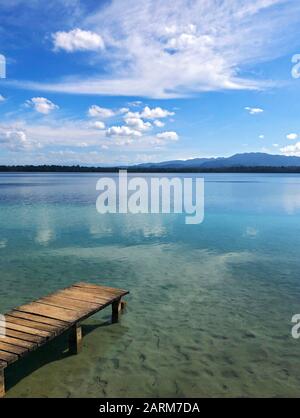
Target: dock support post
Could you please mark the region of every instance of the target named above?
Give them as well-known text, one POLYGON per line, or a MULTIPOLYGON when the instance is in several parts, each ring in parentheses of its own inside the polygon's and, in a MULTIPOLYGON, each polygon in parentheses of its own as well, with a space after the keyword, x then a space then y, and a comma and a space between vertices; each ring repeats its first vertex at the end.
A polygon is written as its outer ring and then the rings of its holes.
POLYGON ((126 302, 124 301, 121 298, 112 303, 112 323, 117 323, 119 320, 120 313, 125 309, 126 302))
POLYGON ((0 398, 3 398, 5 395, 5 374, 4 369, 0 369, 0 398))
POLYGON ((80 324, 76 324, 74 325, 73 325, 70 331, 69 338, 69 350, 71 354, 79 354, 82 348, 82 328, 80 324))

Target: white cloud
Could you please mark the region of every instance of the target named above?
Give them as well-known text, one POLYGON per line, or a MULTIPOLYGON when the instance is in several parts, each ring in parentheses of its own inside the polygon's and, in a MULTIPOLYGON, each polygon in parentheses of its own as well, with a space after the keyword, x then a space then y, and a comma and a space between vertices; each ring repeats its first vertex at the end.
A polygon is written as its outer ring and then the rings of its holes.
POLYGON ((25 149, 30 146, 30 142, 28 141, 26 133, 22 130, 19 130, 13 127, 8 127, 6 128, 0 127, 0 146, 2 146, 13 151, 16 151, 25 149))
POLYGON ((24 120, 19 120, 13 123, 8 124, 0 123, 0 146, 13 150, 22 150, 30 152, 42 149, 47 151, 53 147, 64 147, 68 146, 76 148, 80 148, 88 146, 96 146, 104 142, 105 138, 105 131, 92 129, 88 123, 81 121, 60 119, 58 120, 50 120, 46 123, 37 121, 31 123, 24 120))
POLYGON ((128 117, 150 119, 148 120, 156 119, 167 118, 166 117, 175 115, 175 112, 169 111, 160 107, 151 108, 147 106, 140 112, 128 112, 126 116, 128 117))
POLYGON ((264 112, 264 110, 260 108, 246 107, 245 106, 245 110, 246 110, 250 113, 248 114, 254 115, 259 114, 264 112))
POLYGON ((109 137, 115 136, 124 137, 140 137, 142 136, 141 132, 138 131, 130 128, 126 126, 113 126, 109 128, 108 128, 106 132, 106 135, 109 137))
POLYGON ((92 105, 88 110, 88 115, 91 117, 97 117, 101 119, 105 119, 110 118, 115 116, 127 114, 129 112, 129 108, 125 107, 115 110, 107 108, 104 108, 97 105, 92 105))
POLYGON ((259 135, 260 140, 261 139, 264 139, 265 137, 265 135, 259 135))
POLYGON ((297 39, 300 3, 295 1, 273 0, 227 0, 216 2, 205 0, 173 0, 171 13, 169 5, 163 0, 145 0, 141 3, 134 0, 127 0, 125 10, 123 0, 114 0, 103 5, 84 18, 81 24, 92 32, 82 31, 91 34, 79 42, 74 42, 72 32, 57 32, 65 35, 56 36, 57 48, 63 48, 67 50, 84 49, 98 49, 89 63, 102 70, 92 77, 73 76, 51 83, 19 82, 23 87, 80 94, 99 94, 163 98, 186 97, 205 91, 256 89, 264 88, 274 84, 254 76, 251 80, 246 75, 253 66, 287 54, 292 48, 297 46, 297 39), (102 51, 104 38, 107 47, 104 55, 102 51), (98 32, 103 36, 102 42, 97 37, 98 32))
POLYGON ((298 142, 293 145, 290 145, 280 148, 280 150, 284 155, 289 156, 300 156, 300 142, 298 142))
POLYGON ((154 120, 153 124, 157 127, 160 128, 164 127, 165 125, 165 123, 159 120, 154 120))
POLYGON ((60 108, 58 106, 46 98, 42 97, 35 97, 31 99, 26 101, 26 105, 29 107, 33 107, 37 112, 44 114, 48 114, 52 111, 60 108))
POLYGON ((150 122, 144 122, 141 118, 135 117, 131 117, 125 116, 124 120, 127 125, 136 130, 139 131, 143 132, 144 131, 148 131, 152 126, 150 122))
POLYGON ((135 101, 130 102, 127 104, 131 107, 141 107, 143 103, 142 101, 137 100, 135 101))
POLYGON ((0 94, 0 102, 4 102, 6 99, 3 95, 0 94))
POLYGON ((129 108, 125 107, 121 108, 120 108, 118 112, 120 114, 124 114, 128 112, 129 112, 129 108))
POLYGON ((152 109, 149 107, 147 105, 141 113, 141 117, 148 119, 156 119, 165 118, 168 116, 172 116, 176 113, 160 108, 161 107, 152 108, 152 109))
POLYGON ((114 116, 115 114, 115 112, 113 110, 106 108, 99 107, 98 105, 92 105, 88 110, 88 115, 92 117, 97 117, 103 119, 109 118, 114 116))
POLYGON ((286 134, 286 138, 290 140, 296 140, 298 138, 298 134, 294 133, 291 133, 287 135, 286 134))
POLYGON ((206 35, 198 35, 200 36, 195 35, 197 28, 193 25, 189 25, 186 32, 181 33, 174 37, 168 40, 167 45, 166 43, 166 48, 177 51, 183 51, 188 49, 192 50, 197 47, 200 48, 213 46, 214 40, 212 36, 206 35))
POLYGON ((92 123, 91 126, 96 129, 102 130, 105 129, 105 124, 101 121, 96 121, 92 123))
POLYGON ((176 132, 172 131, 168 131, 161 133, 157 134, 157 138, 165 140, 177 141, 179 138, 178 134, 176 132))
POLYGON ((89 31, 82 30, 78 28, 75 29, 68 32, 59 31, 53 34, 52 35, 55 50, 59 50, 61 49, 69 52, 89 50, 89 51, 104 50, 104 42, 101 36, 96 33, 89 31))

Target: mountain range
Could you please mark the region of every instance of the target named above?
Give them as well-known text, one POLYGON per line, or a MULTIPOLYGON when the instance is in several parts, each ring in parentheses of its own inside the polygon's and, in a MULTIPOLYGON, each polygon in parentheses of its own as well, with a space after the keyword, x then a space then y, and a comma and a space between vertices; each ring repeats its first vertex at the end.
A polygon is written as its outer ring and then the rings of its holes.
POLYGON ((154 163, 147 163, 136 165, 130 168, 145 169, 149 170, 158 169, 170 170, 173 169, 215 169, 247 167, 300 167, 300 157, 294 156, 275 155, 264 153, 240 153, 229 157, 207 158, 197 158, 185 160, 177 160, 154 163))

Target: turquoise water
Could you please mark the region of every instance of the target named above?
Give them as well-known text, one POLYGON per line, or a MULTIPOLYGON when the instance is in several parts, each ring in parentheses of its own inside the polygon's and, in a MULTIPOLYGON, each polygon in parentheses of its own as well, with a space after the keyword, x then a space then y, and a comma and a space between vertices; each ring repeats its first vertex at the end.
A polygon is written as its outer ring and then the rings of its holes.
POLYGON ((291 337, 291 317, 300 311, 300 175, 205 174, 205 219, 201 225, 185 225, 184 215, 99 215, 95 206, 97 195, 95 186, 100 174, 0 174, 0 309, 2 313, 14 307, 77 281, 86 281, 129 289, 128 309, 119 324, 109 324, 109 308, 84 322, 84 348, 79 356, 68 356, 65 335, 9 369, 7 378, 8 396, 65 397, 154 396, 299 396, 300 374, 300 341, 291 337))

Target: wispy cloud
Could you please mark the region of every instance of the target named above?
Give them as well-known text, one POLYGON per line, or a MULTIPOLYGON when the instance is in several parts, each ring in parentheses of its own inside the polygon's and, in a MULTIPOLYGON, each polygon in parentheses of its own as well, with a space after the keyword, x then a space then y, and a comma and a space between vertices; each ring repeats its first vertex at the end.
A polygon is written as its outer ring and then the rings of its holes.
POLYGON ((185 97, 205 91, 252 89, 264 88, 268 82, 243 76, 243 68, 280 56, 290 49, 291 30, 296 25, 300 7, 299 3, 291 0, 226 0, 219 2, 204 0, 191 1, 187 0, 174 0, 171 8, 169 2, 162 0, 145 0, 141 3, 134 0, 127 0, 125 9, 123 0, 114 0, 82 20, 76 31, 55 33, 54 38, 58 47, 73 51, 79 48, 94 49, 98 46, 101 51, 94 53, 94 65, 100 65, 106 72, 89 78, 74 76, 53 83, 21 82, 19 84, 26 88, 69 93, 138 96, 157 98, 185 97), (105 53, 102 52, 105 43, 105 53))
POLYGON ((24 130, 11 126, 4 127, 0 126, 0 147, 3 148, 3 147, 8 149, 12 151, 22 151, 30 148, 31 144, 27 137, 27 136, 24 130))
POLYGON ((297 142, 297 143, 280 148, 280 150, 284 155, 291 156, 299 156, 300 158, 300 142, 297 142))
POLYGON ((177 133, 173 131, 167 131, 165 132, 164 132, 157 134, 157 137, 160 139, 170 140, 173 141, 177 141, 179 138, 177 133))
POLYGON ((287 134, 286 137, 287 139, 292 140, 296 140, 298 138, 298 134, 294 133, 289 133, 291 134, 287 134))
POLYGON ((31 99, 26 101, 25 105, 28 107, 32 107, 39 113, 45 114, 46 115, 53 111, 54 110, 59 109, 59 106, 55 104, 48 99, 43 97, 35 97, 31 99))
POLYGON ((259 114, 264 112, 265 111, 261 108, 249 107, 245 107, 245 109, 250 115, 254 115, 259 114))
POLYGON ((115 112, 111 109, 101 107, 97 105, 92 105, 88 110, 88 115, 91 117, 103 119, 110 118, 114 116, 115 114, 115 112))
POLYGON ((57 32, 52 35, 54 47, 54 51, 63 50, 68 52, 83 51, 89 51, 104 50, 104 42, 101 36, 96 33, 89 31, 82 30, 77 28, 68 32, 60 31, 57 32))

